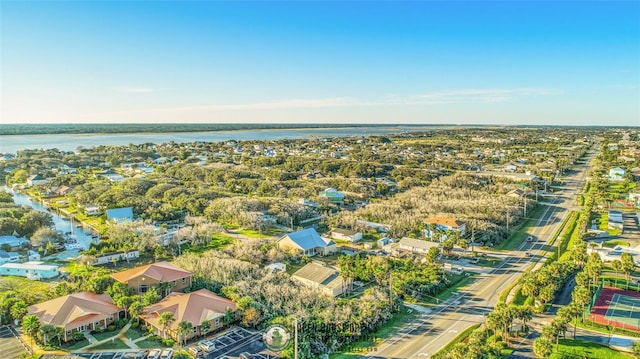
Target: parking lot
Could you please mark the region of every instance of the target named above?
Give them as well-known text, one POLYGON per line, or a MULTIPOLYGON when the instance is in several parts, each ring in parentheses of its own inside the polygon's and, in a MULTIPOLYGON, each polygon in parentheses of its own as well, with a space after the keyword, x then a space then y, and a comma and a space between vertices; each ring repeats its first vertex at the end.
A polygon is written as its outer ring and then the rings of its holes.
POLYGON ((221 334, 213 338, 201 341, 195 344, 205 349, 205 359, 231 358, 254 359, 278 359, 273 354, 265 353, 266 348, 262 340, 262 334, 251 332, 241 328, 237 328, 221 334))
MULTIPOLYGON (((143 359, 149 351, 142 349, 137 350, 130 350, 114 352, 104 351, 106 352, 83 353, 79 353, 75 354, 77 358, 88 359, 143 359)), ((57 359, 61 359, 59 356, 57 359)))
POLYGON ((14 329, 8 326, 0 327, 0 346, 2 354, 2 358, 11 359, 17 358, 22 354, 27 353, 27 349, 23 343, 17 338, 17 334, 14 329))

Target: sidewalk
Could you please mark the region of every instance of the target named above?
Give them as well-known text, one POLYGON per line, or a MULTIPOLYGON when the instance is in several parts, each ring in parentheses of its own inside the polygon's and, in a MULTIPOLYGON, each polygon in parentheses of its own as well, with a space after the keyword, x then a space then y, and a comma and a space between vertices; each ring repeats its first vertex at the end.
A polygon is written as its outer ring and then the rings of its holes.
POLYGON ((135 340, 135 341, 128 338, 125 335, 127 331, 131 326, 131 322, 129 322, 116 334, 114 336, 98 341, 97 339, 87 332, 84 333, 85 336, 90 343, 90 344, 82 348, 72 351, 79 353, 92 352, 96 351, 95 347, 99 346, 104 343, 112 341, 116 338, 120 340, 130 348, 128 349, 109 349, 108 351, 114 352, 123 351, 127 351, 132 349, 136 350, 141 348, 134 343, 137 341, 145 339, 146 337, 142 337, 135 340))

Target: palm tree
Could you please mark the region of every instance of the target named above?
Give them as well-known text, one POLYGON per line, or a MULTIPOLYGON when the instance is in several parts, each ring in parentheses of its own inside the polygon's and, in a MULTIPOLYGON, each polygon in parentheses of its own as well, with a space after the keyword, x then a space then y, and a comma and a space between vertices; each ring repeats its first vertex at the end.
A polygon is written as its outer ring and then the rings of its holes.
POLYGON ((138 324, 139 322, 139 316, 142 312, 144 307, 141 301, 139 300, 135 300, 129 307, 129 314, 130 314, 132 318, 136 317, 138 324))
POLYGON ((171 326, 172 323, 176 320, 175 316, 173 312, 163 312, 160 316, 160 318, 157 323, 163 327, 163 335, 166 340, 166 328, 171 326))
POLYGON ((200 331, 201 335, 204 334, 205 334, 210 330, 211 326, 210 322, 206 320, 205 320, 201 323, 200 327, 200 331))
POLYGON ((33 354, 33 346, 34 336, 38 331, 40 328, 40 322, 38 317, 34 315, 29 315, 24 318, 24 319, 22 323, 22 330, 27 333, 30 336, 31 340, 31 351, 33 354))
POLYGON ((234 312, 228 307, 227 306, 223 319, 223 321, 225 325, 228 325, 234 322, 236 318, 236 317, 234 312))
POLYGON ((622 268, 626 275, 627 285, 627 289, 628 289, 630 278, 631 273, 635 270, 635 263, 633 258, 631 254, 626 252, 621 255, 622 268))
POLYGON ((540 358, 547 358, 551 355, 553 350, 551 342, 545 337, 544 336, 534 340, 533 350, 536 355, 540 358))
POLYGON ((15 319, 20 320, 28 313, 28 307, 26 303, 24 301, 20 300, 21 301, 17 301, 11 306, 10 311, 11 316, 15 319))
POLYGON ((518 316, 523 322, 523 326, 526 327, 527 323, 527 321, 531 320, 533 317, 533 312, 530 306, 523 306, 518 309, 517 317, 518 316))
POLYGON ((47 347, 52 339, 58 338, 59 340, 59 333, 60 335, 58 328, 52 325, 44 325, 40 327, 40 335, 42 336, 43 344, 47 347))
POLYGON ((178 332, 181 338, 181 343, 182 343, 186 344, 186 340, 189 333, 193 332, 193 325, 191 322, 185 321, 181 321, 178 325, 178 332))
POLYGON ((615 284, 617 287, 618 272, 622 270, 623 270, 623 263, 619 260, 615 259, 617 260, 612 261, 611 265, 614 270, 616 274, 615 279, 615 284))

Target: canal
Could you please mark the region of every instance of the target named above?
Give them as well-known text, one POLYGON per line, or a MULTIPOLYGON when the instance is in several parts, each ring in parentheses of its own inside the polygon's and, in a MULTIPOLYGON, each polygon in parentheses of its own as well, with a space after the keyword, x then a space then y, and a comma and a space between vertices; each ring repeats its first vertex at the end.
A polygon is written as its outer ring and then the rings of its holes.
POLYGON ((77 249, 72 249, 56 254, 55 257, 62 260, 70 258, 74 258, 78 256, 80 250, 88 249, 90 244, 93 240, 95 242, 99 240, 94 237, 95 233, 88 228, 82 228, 81 224, 73 221, 65 217, 58 214, 54 211, 49 210, 39 203, 34 201, 27 195, 13 191, 12 189, 5 186, 4 190, 12 195, 16 204, 29 207, 39 211, 46 212, 52 216, 56 231, 64 233, 66 238, 75 238, 79 248, 77 249))

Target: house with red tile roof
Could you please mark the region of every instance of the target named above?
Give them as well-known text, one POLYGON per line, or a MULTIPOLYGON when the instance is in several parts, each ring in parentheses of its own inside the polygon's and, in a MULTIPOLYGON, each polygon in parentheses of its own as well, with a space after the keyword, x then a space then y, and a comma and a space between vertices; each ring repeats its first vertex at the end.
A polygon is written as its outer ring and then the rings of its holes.
POLYGON ((98 294, 87 292, 81 292, 61 297, 44 302, 29 306, 28 311, 29 315, 33 314, 39 318, 41 325, 50 325, 63 327, 65 332, 63 340, 67 341, 72 338, 72 333, 76 331, 83 332, 98 329, 106 329, 108 325, 119 319, 125 313, 119 307, 115 305, 111 297, 107 294, 98 294))
POLYGON ((183 291, 192 284, 192 273, 167 262, 159 262, 134 268, 124 271, 112 274, 111 277, 118 281, 123 283, 134 290, 137 294, 142 294, 147 292, 151 286, 161 286, 160 296, 165 296, 172 292, 183 291))
POLYGON ((193 331, 187 335, 186 340, 196 336, 205 334, 209 331, 213 331, 225 325, 224 319, 227 309, 236 313, 236 305, 230 300, 221 297, 205 289, 201 289, 190 293, 172 293, 158 303, 145 307, 140 317, 147 325, 156 329, 158 335, 163 336, 163 325, 159 324, 162 313, 167 312, 172 312, 175 319, 166 329, 166 334, 176 340, 185 339, 179 336, 178 330, 180 322, 184 321, 192 323, 193 331), (202 322, 209 322, 211 328, 206 332, 202 332, 202 322))
POLYGON ((425 229, 424 233, 426 237, 431 238, 435 232, 439 232, 444 235, 439 239, 446 240, 446 235, 445 233, 449 231, 458 232, 461 236, 465 234, 466 223, 450 217, 437 216, 439 217, 432 217, 424 219, 425 229))

